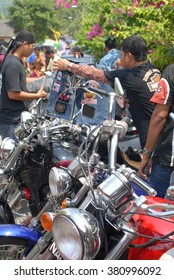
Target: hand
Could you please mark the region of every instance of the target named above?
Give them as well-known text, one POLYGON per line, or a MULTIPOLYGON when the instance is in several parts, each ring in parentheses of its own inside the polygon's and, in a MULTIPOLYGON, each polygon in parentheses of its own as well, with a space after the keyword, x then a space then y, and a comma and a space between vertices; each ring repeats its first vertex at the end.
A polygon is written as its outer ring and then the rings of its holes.
POLYGON ((43 90, 44 86, 45 85, 42 85, 38 92, 36 94, 37 97, 35 97, 39 99, 40 98, 46 98, 47 97, 47 93, 43 90))
POLYGON ((138 170, 138 175, 143 178, 146 179, 147 179, 147 174, 146 176, 145 169, 147 168, 149 174, 151 174, 152 165, 152 161, 150 157, 147 155, 143 154, 143 156, 142 160, 140 164, 140 166, 138 170))
POLYGON ((58 60, 53 62, 53 69, 55 70, 59 70, 64 71, 68 70, 68 65, 70 62, 68 60, 64 59, 60 59, 58 60))

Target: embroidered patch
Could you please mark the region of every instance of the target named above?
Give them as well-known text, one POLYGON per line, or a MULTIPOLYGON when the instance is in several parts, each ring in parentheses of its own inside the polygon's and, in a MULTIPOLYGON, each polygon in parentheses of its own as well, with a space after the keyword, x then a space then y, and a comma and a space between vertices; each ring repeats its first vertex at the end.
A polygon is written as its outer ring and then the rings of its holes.
POLYGON ((53 91, 58 92, 59 92, 60 87, 61 83, 57 81, 58 82, 54 82, 52 88, 53 91))
POLYGON ((151 92, 156 90, 159 82, 160 80, 160 75, 156 73, 150 78, 151 81, 147 83, 147 85, 149 89, 151 92))
POLYGON ((82 104, 97 104, 97 99, 95 94, 91 92, 85 92, 84 94, 84 98, 81 103, 82 104))

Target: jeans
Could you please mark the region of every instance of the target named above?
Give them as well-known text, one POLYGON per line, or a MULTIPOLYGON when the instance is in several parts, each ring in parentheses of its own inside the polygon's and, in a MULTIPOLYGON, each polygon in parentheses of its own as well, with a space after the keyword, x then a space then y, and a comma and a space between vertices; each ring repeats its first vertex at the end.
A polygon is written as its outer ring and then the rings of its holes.
POLYGON ((14 134, 14 128, 18 125, 16 124, 0 124, 0 134, 2 138, 2 140, 7 137, 9 137, 15 140, 16 140, 16 138, 14 134))
POLYGON ((152 183, 153 187, 157 192, 157 196, 160 197, 164 197, 166 193, 167 188, 170 186, 170 176, 174 169, 174 167, 169 167, 157 164, 158 163, 153 162, 152 168, 152 172, 149 176, 150 183, 152 183))
MULTIPOLYGON (((94 117, 92 118, 87 117, 81 114, 78 115, 76 119, 76 123, 80 125, 80 124, 91 125, 100 125, 104 120, 108 118, 109 104, 109 97, 102 96, 102 99, 99 95, 95 95, 96 104, 89 104, 89 106, 94 108, 95 110, 94 117)), ((84 91, 82 90, 78 90, 76 102, 76 107, 78 112, 79 111, 81 107, 82 102, 84 101, 84 91)), ((109 93, 114 91, 112 87, 109 85, 99 82, 100 86, 100 90, 101 89, 109 93)), ((113 120, 115 118, 116 102, 114 102, 113 110, 112 115, 113 120)))
POLYGON ((70 82, 67 70, 62 72, 58 70, 53 81, 49 97, 46 108, 46 115, 49 117, 57 117, 70 120, 72 108, 73 100, 73 91, 72 89, 68 91, 69 99, 70 97, 69 101, 66 102, 59 99, 59 95, 67 88, 67 84, 70 83, 70 82), (66 109, 61 112, 60 110, 56 110, 57 107, 56 106, 57 102, 65 108, 66 109))

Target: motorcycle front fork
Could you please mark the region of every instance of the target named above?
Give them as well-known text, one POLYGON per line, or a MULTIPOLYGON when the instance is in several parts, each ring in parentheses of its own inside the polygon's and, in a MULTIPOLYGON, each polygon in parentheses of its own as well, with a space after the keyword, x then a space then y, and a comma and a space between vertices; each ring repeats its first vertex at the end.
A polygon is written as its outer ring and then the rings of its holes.
POLYGON ((136 233, 132 227, 131 228, 127 225, 124 223, 122 227, 124 234, 120 240, 118 240, 118 242, 113 248, 107 255, 105 258, 105 260, 115 260, 120 259, 120 258, 127 249, 131 243, 134 238, 135 240, 136 233), (126 231, 123 230, 125 229, 126 231))
POLYGON ((52 232, 50 231, 48 231, 44 236, 40 237, 40 238, 36 244, 32 249, 27 256, 22 259, 28 260, 47 259, 53 259, 53 254, 52 256, 47 249, 48 245, 50 245, 52 241, 52 232), (43 253, 44 255, 46 251, 51 256, 48 256, 44 258, 41 257, 42 255, 42 252, 45 252, 43 253))

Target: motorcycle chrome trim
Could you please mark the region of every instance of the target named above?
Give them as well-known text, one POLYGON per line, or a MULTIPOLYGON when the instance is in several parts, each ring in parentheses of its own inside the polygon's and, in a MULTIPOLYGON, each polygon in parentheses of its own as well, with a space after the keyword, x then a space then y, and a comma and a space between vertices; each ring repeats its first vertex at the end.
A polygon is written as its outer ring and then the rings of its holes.
POLYGON ((52 236, 52 232, 48 231, 50 232, 46 232, 46 234, 40 237, 35 245, 29 253, 25 258, 25 260, 33 260, 40 259, 41 252, 43 252, 43 250, 47 247, 51 240, 52 236))
POLYGON ((85 158, 83 158, 79 156, 78 156, 72 160, 70 164, 69 164, 67 169, 68 171, 71 175, 72 176, 75 178, 84 177, 84 176, 82 168, 86 170, 86 163, 84 159, 85 158))
POLYGON ((165 199, 167 199, 171 201, 174 201, 174 186, 172 185, 170 186, 169 186, 166 192, 165 199))
POLYGON ((15 162, 18 157, 18 156, 22 150, 27 148, 28 147, 28 143, 35 133, 36 127, 28 137, 23 139, 23 140, 19 142, 16 148, 12 154, 11 153, 10 157, 7 162, 4 168, 4 173, 9 172, 10 170, 13 166, 15 162))
POLYGON ((109 158, 109 169, 111 172, 116 169, 117 153, 118 142, 118 138, 119 132, 117 131, 115 131, 112 138, 111 142, 111 146, 109 158))
POLYGON ((159 217, 163 218, 174 217, 174 206, 173 204, 171 205, 167 203, 162 203, 164 204, 158 203, 154 204, 147 205, 143 204, 141 207, 142 210, 146 210, 147 212, 155 217, 159 217), (163 212, 156 211, 152 209, 157 209, 161 211, 163 212))
MULTIPOLYGON (((116 260, 120 258, 121 256, 129 246, 134 238, 135 238, 135 235, 133 233, 137 233, 132 230, 134 229, 131 229, 132 233, 129 232, 124 233, 124 235, 114 247, 107 255, 104 260, 116 260)), ((130 227, 129 230, 130 232, 130 227)), ((125 225, 126 227, 126 224, 125 225)))
POLYGON ((109 205, 112 209, 116 209, 131 198, 132 196, 133 190, 131 186, 129 181, 123 175, 116 171, 115 171, 98 186, 97 189, 99 196, 101 196, 102 200, 103 201, 104 201, 106 205, 109 205))
POLYGON ((155 196, 157 194, 156 190, 151 187, 150 185, 137 175, 136 176, 136 171, 128 167, 125 167, 127 166, 123 164, 119 167, 118 171, 122 173, 129 181, 133 182, 149 195, 151 196, 155 196))
POLYGON ((1 148, 1 160, 3 159, 7 159, 13 152, 15 148, 16 144, 15 146, 15 140, 9 137, 7 137, 2 141, 1 145, 0 150, 1 148))
POLYGON ((85 195, 89 190, 89 185, 84 183, 84 184, 77 193, 73 199, 66 198, 65 200, 67 205, 67 207, 77 207, 77 206, 85 195))
POLYGON ((40 211, 37 216, 32 218, 28 226, 28 227, 33 228, 35 228, 38 224, 38 220, 39 222, 40 218, 44 212, 49 212, 51 209, 51 205, 50 200, 49 200, 40 211))

